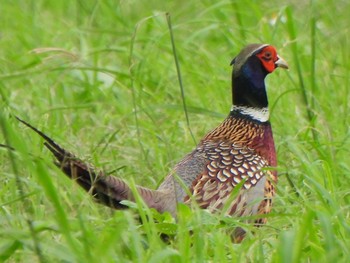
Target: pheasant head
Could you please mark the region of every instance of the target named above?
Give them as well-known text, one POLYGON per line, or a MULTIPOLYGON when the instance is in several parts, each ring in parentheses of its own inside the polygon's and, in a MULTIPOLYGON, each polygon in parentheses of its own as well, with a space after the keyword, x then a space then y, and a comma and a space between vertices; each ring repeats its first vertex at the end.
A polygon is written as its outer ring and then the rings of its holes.
POLYGON ((262 121, 267 121, 269 116, 263 113, 268 113, 267 108, 268 102, 264 80, 267 75, 272 72, 278 67, 288 69, 288 65, 277 53, 275 47, 267 44, 250 44, 243 49, 233 60, 230 65, 233 65, 232 80, 233 110, 242 110, 246 112, 250 112, 252 117, 262 121))

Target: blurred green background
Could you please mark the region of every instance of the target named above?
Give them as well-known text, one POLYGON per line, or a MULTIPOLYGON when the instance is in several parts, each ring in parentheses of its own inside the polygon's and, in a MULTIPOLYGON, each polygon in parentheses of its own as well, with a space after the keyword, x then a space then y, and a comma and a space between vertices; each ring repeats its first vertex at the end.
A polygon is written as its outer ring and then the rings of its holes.
POLYGON ((2 1, 0 8, 0 48, 1 142, 17 148, 16 153, 1 149, 0 226, 0 261, 17 262, 336 262, 348 262, 350 255, 350 231, 349 218, 350 190, 349 137, 349 48, 350 4, 346 1, 139 1, 18 1, 2 1), (289 64, 289 71, 276 70, 267 80, 272 123, 278 155, 280 179, 274 209, 267 225, 257 230, 244 226, 252 231, 241 244, 231 244, 227 230, 243 222, 181 208, 181 218, 178 223, 166 215, 157 215, 141 226, 133 210, 116 212, 94 203, 90 197, 54 167, 50 154, 43 148, 41 139, 11 117, 17 115, 35 125, 82 159, 109 173, 123 178, 129 182, 155 188, 176 162, 196 146, 191 133, 197 142, 211 129, 218 125, 228 113, 231 105, 230 83, 231 77, 230 62, 244 45, 255 42, 272 44, 289 64), (180 66, 189 123, 184 110, 166 14, 170 14, 178 61, 180 66), (160 231, 173 233, 169 243, 164 243, 159 236, 160 231))

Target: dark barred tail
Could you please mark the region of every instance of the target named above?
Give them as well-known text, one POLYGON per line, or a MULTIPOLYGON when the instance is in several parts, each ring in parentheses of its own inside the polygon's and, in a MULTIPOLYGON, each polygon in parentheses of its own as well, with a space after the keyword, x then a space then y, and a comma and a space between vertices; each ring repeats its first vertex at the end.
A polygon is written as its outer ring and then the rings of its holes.
MULTIPOLYGON (((55 165, 59 168, 70 178, 77 182, 82 188, 93 196, 97 202, 116 209, 124 209, 128 207, 120 203, 124 200, 134 201, 134 197, 130 188, 124 181, 116 177, 106 175, 102 172, 96 172, 94 168, 82 161, 73 154, 65 150, 44 133, 25 121, 16 116, 19 121, 34 131, 45 140, 44 144, 52 153, 56 158, 55 165)), ((169 211, 173 213, 176 204, 173 196, 168 193, 161 191, 157 191, 141 187, 137 187, 138 192, 146 204, 150 207, 154 208, 160 212, 169 211)))
POLYGON ((91 194, 96 200, 98 202, 110 207, 117 209, 122 209, 127 208, 126 206, 121 204, 120 201, 130 199, 131 193, 130 189, 123 180, 114 177, 106 176, 101 172, 97 173, 93 167, 83 162, 74 155, 61 147, 45 134, 27 122, 17 117, 15 118, 37 133, 45 140, 44 144, 52 153, 56 157, 55 165, 59 168, 70 178, 77 182, 83 189, 91 194))

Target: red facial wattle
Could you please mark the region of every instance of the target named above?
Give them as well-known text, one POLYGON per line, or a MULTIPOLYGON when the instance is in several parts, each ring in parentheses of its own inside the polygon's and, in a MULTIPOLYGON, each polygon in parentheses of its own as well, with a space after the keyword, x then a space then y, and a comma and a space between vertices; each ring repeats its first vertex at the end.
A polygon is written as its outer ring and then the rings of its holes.
POLYGON ((261 50, 256 56, 260 59, 266 71, 270 73, 274 71, 277 66, 275 63, 275 62, 279 60, 279 57, 277 56, 277 52, 275 48, 272 46, 267 46, 261 50))

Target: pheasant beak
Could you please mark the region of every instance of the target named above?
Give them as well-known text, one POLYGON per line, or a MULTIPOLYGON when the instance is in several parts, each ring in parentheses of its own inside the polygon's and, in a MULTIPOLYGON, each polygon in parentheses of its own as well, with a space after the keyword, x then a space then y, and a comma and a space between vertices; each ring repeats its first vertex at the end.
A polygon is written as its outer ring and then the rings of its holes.
POLYGON ((278 67, 282 68, 287 69, 289 68, 287 63, 284 59, 279 56, 276 57, 278 58, 276 62, 275 60, 275 66, 278 67))

